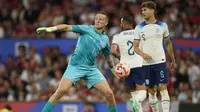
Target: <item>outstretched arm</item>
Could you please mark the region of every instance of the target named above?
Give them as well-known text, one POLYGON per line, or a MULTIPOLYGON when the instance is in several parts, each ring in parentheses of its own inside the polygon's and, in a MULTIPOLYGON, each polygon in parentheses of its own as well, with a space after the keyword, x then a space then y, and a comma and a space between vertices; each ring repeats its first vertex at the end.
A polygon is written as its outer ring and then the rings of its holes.
POLYGON ((62 31, 72 31, 72 25, 63 24, 59 24, 61 25, 57 25, 52 27, 41 27, 36 30, 37 33, 49 32, 62 31))
POLYGON ((175 58, 174 53, 173 46, 170 40, 170 38, 165 38, 164 41, 165 39, 165 44, 167 51, 171 58, 171 62, 172 60, 170 67, 172 70, 175 66, 175 58))
POLYGON ((105 56, 105 58, 110 68, 112 73, 119 79, 119 78, 120 77, 116 76, 115 71, 113 59, 112 58, 110 54, 109 56, 105 56))

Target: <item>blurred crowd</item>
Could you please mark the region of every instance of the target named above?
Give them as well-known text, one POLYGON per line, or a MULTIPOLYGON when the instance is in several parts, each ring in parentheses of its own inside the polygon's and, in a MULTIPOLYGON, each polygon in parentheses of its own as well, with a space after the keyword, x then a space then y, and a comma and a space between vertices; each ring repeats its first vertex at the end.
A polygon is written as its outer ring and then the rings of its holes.
MULTIPOLYGON (((102 10, 108 13, 109 17, 109 24, 106 32, 110 36, 112 36, 120 31, 120 18, 127 14, 131 14, 133 17, 134 26, 142 22, 143 21, 140 9, 140 5, 143 0, 0 0, 0 38, 6 38, 4 39, 13 38, 13 39, 22 38, 77 38, 76 34, 68 32, 64 32, 50 33, 41 35, 37 35, 35 31, 38 27, 45 27, 64 23, 67 24, 92 24, 96 11, 102 10)), ((152 0, 157 2, 157 18, 167 23, 173 38, 200 38, 200 0, 152 0)))
POLYGON ((175 51, 176 63, 176 69, 174 70, 170 70, 170 64, 169 59, 167 62, 169 78, 169 93, 172 101, 176 101, 177 100, 181 102, 186 102, 191 103, 189 102, 196 103, 200 103, 200 54, 195 53, 195 52, 190 49, 183 51, 179 49, 176 49, 175 51))
MULTIPOLYGON (((47 101, 52 94, 54 93, 65 70, 66 69, 71 55, 74 51, 74 47, 71 48, 71 53, 67 55, 63 54, 58 47, 45 47, 40 55, 37 50, 34 46, 29 47, 29 52, 26 52, 26 47, 22 45, 18 47, 19 52, 16 57, 9 55, 6 62, 4 63, 0 60, 0 102, 10 101, 24 101, 28 102, 35 101, 47 101)), ((200 55, 189 49, 182 51, 176 48, 175 52, 176 58, 176 67, 174 70, 170 70, 170 60, 167 54, 167 65, 169 77, 169 85, 168 87, 170 96, 172 101, 176 101, 194 103, 200 103, 200 55)), ((104 74, 114 93, 117 102, 127 102, 131 96, 123 81, 118 79, 114 77, 110 71, 106 61, 101 53, 97 59, 97 63, 100 71, 104 74)), ((102 94, 94 89, 88 90, 84 82, 85 81, 80 80, 65 94, 61 101, 72 101, 95 102, 104 102, 105 100, 102 94)), ((161 96, 158 94, 159 98, 161 96)))

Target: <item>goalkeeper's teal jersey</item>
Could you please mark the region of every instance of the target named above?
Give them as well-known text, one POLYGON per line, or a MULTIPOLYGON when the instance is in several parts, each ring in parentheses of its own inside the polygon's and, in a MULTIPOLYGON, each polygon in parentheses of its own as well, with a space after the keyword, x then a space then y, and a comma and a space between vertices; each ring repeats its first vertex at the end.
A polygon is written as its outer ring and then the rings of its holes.
POLYGON ((98 54, 102 51, 102 53, 106 56, 110 55, 110 46, 108 37, 106 36, 104 32, 102 33, 97 32, 94 27, 93 25, 87 26, 89 25, 73 25, 72 27, 72 31, 80 34, 80 36, 77 43, 75 51, 72 56, 70 60, 69 64, 73 66, 93 67, 96 67, 96 59, 98 54))

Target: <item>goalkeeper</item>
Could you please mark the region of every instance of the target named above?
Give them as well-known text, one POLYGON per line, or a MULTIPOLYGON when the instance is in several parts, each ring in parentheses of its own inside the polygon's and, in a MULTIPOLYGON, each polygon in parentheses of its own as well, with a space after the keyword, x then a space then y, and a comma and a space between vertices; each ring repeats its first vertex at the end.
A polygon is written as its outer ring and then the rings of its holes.
POLYGON ((60 31, 72 31, 80 34, 75 51, 71 58, 68 66, 61 80, 58 88, 55 93, 51 96, 48 102, 43 109, 42 112, 50 112, 54 107, 63 95, 69 90, 71 86, 77 82, 78 80, 83 79, 89 89, 93 87, 100 91, 105 96, 109 110, 109 112, 117 112, 115 99, 112 91, 106 80, 102 74, 98 69, 96 63, 96 58, 98 54, 102 51, 104 55, 113 74, 115 75, 114 71, 114 67, 112 59, 110 55, 110 49, 109 40, 104 31, 105 28, 108 23, 108 16, 103 12, 98 12, 95 17, 94 23, 95 22, 94 26, 92 25, 89 26, 85 25, 67 25, 63 24, 52 27, 43 28, 39 28, 37 29, 37 33, 49 32, 60 31))

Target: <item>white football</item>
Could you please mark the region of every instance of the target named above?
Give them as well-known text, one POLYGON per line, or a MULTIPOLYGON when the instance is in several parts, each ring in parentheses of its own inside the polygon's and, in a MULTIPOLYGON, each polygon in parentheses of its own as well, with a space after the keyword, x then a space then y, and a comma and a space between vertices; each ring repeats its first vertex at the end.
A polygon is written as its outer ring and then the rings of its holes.
POLYGON ((129 75, 130 73, 130 68, 127 64, 123 63, 118 63, 115 68, 115 72, 118 77, 124 77, 129 75))

